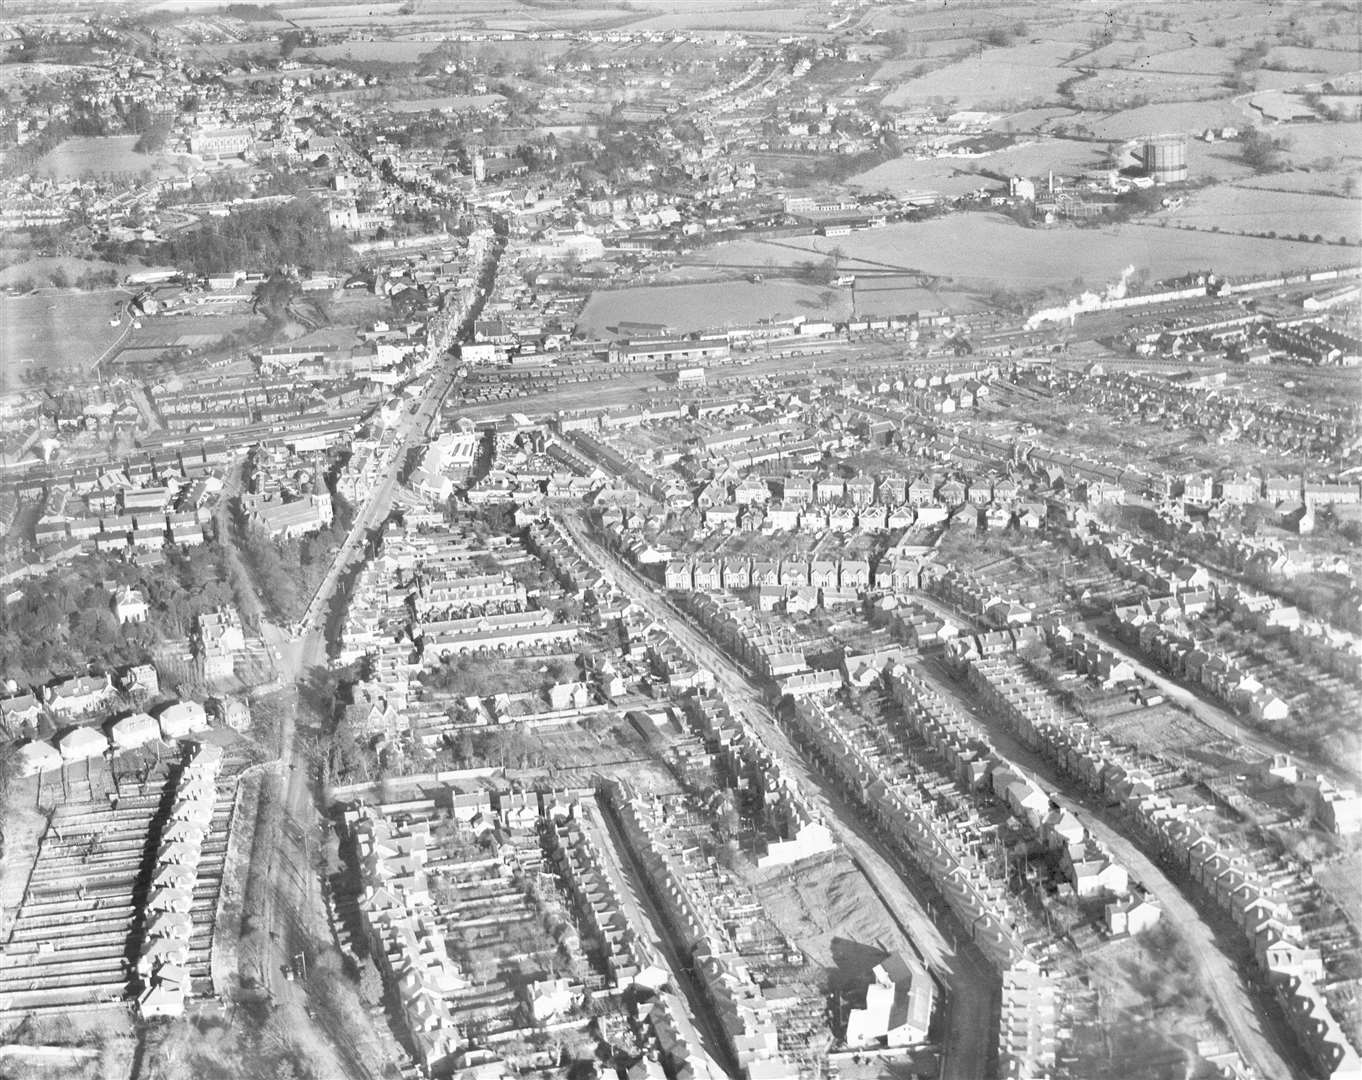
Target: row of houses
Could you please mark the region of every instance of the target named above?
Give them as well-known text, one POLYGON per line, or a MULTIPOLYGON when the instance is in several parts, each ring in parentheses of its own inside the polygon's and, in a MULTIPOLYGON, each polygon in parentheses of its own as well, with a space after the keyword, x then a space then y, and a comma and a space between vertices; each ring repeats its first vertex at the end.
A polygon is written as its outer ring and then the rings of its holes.
POLYGON ((858 595, 871 587, 871 564, 865 559, 800 559, 766 560, 740 555, 711 557, 694 556, 669 562, 664 569, 663 585, 670 590, 704 592, 737 592, 779 586, 843 591, 858 595))
POLYGON ((1064 709, 1011 658, 995 657, 971 662, 969 679, 1029 747, 1050 756, 1064 771, 1128 812, 1132 824, 1233 919, 1253 951, 1256 963, 1273 985, 1286 1019, 1316 1067, 1326 1076, 1362 1076, 1362 1060, 1347 1038, 1322 991, 1326 965, 1319 949, 1311 945, 1301 915, 1319 903, 1318 888, 1295 861, 1247 843, 1214 827, 1213 818, 1168 793, 1176 783, 1176 770, 1155 758, 1138 755, 1104 737, 1074 713, 1064 709))
POLYGON ((182 1016, 191 987, 189 970, 190 940, 194 925, 189 913, 193 905, 202 845, 211 828, 217 800, 216 779, 223 758, 220 746, 199 743, 180 774, 167 821, 162 831, 144 907, 145 925, 141 951, 135 967, 143 989, 137 1000, 139 1015, 145 1018, 182 1016))
POLYGON ((547 851, 559 874, 566 883, 586 929, 600 941, 611 986, 641 985, 656 991, 668 979, 668 972, 654 955, 651 948, 630 924, 617 892, 598 850, 579 819, 575 816, 550 818, 551 828, 546 831, 547 851))
POLYGON ((198 734, 208 729, 210 721, 204 708, 199 702, 184 700, 165 705, 153 716, 143 712, 135 712, 106 725, 107 731, 93 726, 75 726, 51 741, 29 738, 18 748, 17 759, 19 775, 28 776, 61 769, 67 765, 133 749, 158 741, 171 742, 198 734))
MULTIPOLYGON (((1102 896, 1118 902, 1137 893, 1142 905, 1133 920, 1128 909, 1123 909, 1121 926, 1130 933, 1132 921, 1141 929, 1153 924, 1159 918, 1159 909, 1130 879, 1128 871, 1113 858, 1073 812, 1061 807, 1050 793, 998 753, 977 725, 967 720, 920 679, 901 667, 890 670, 886 680, 910 727, 941 754, 959 782, 972 790, 989 789, 1047 850, 1058 854, 1060 870, 1079 898, 1102 896)), ((1108 930, 1120 930, 1109 921, 1108 930)))
MULTIPOLYGON (((732 531, 772 533, 777 532, 798 532, 818 534, 829 532, 845 535, 874 534, 917 527, 925 528, 945 522, 950 517, 950 509, 939 504, 901 505, 891 508, 875 505, 855 509, 843 506, 799 508, 789 503, 741 506, 734 504, 714 505, 698 512, 698 520, 709 530, 722 529, 732 531)), ((1001 525, 1007 524, 1012 514, 1001 512, 1001 525)))
POLYGON ((664 806, 621 790, 612 798, 624 837, 645 866, 668 921, 693 962, 694 973, 717 1018, 727 1045, 746 1080, 792 1075, 799 1066, 781 1055, 779 1013, 777 1003, 763 994, 756 977, 735 944, 761 915, 756 898, 735 890, 732 882, 716 868, 697 864, 696 854, 677 846, 664 806))
MULTIPOLYGON (((1039 973, 1045 970, 1037 951, 1042 938, 1026 909, 980 855, 987 835, 995 830, 968 801, 898 761, 901 756, 889 732, 858 717, 848 717, 824 701, 812 700, 800 703, 788 714, 787 725, 794 737, 926 873, 980 950, 1002 975, 1018 968, 1039 973)), ((1056 1064, 1057 1024, 1035 1010, 1024 1010, 1025 1025, 1000 1027, 1000 1060, 1018 1076, 1043 1075, 1056 1064)), ((915 1017, 924 1038, 929 1010, 915 1017)), ((1054 986, 1048 975, 1041 982, 1046 987, 1054 986)))
POLYGON ((1257 665, 1252 665, 1221 650, 1210 640, 1197 638, 1180 616, 1173 621, 1162 621, 1138 608, 1126 607, 1117 614, 1118 634, 1167 672, 1182 681, 1203 688, 1233 709, 1261 722, 1280 722, 1289 719, 1291 708, 1287 701, 1257 676, 1257 665))
POLYGON ((601 591, 606 581, 593 562, 584 557, 576 543, 557 520, 550 516, 535 522, 526 533, 527 547, 550 571, 568 593, 583 594, 589 591, 601 591))
POLYGON ((780 762, 720 696, 693 694, 686 699, 685 712, 696 732, 715 748, 724 765, 723 774, 735 777, 748 793, 758 795, 765 822, 774 835, 763 838, 763 850, 757 856, 758 868, 791 864, 835 850, 836 843, 831 831, 807 799, 795 778, 782 769, 780 762))
POLYGON ((787 635, 777 633, 766 627, 751 608, 737 597, 718 593, 695 592, 684 595, 683 599, 689 609, 714 637, 717 645, 768 679, 777 680, 785 676, 806 672, 809 668, 803 647, 787 635))

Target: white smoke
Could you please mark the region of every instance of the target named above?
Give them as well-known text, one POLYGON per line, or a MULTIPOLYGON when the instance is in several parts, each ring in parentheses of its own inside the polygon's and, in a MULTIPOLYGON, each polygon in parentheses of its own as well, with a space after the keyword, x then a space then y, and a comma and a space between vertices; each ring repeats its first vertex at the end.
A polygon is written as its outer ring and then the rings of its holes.
POLYGON ((1033 330, 1048 322, 1067 322, 1071 327, 1077 314, 1085 312, 1100 310, 1105 302, 1125 298, 1128 281, 1135 271, 1133 264, 1123 270, 1118 281, 1110 285, 1102 296, 1092 292, 1086 292, 1071 300, 1064 306, 1043 309, 1033 314, 1026 323, 1026 330, 1033 330))

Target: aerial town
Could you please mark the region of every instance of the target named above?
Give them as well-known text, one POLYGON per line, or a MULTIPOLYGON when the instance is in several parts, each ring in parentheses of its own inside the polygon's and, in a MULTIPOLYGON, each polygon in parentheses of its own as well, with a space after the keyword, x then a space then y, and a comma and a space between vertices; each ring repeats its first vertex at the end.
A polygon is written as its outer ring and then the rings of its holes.
POLYGON ((1362 10, 1337 0, 951 0, 279 0, 8 0, 0 25, 0 1078, 55 1080, 1362 1080, 1362 10))

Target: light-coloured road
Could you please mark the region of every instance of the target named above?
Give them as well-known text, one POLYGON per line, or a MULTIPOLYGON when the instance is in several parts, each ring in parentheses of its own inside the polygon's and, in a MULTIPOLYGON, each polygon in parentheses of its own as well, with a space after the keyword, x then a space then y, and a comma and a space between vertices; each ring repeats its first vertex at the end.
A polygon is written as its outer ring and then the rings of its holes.
POLYGON ((976 1080, 987 1075, 989 1061, 997 1045, 997 976, 971 944, 954 947, 904 880, 912 873, 876 837, 831 783, 805 766, 802 758, 771 715, 760 690, 737 663, 716 647, 643 576, 599 545, 578 517, 565 515, 564 526, 583 551, 632 600, 661 623, 711 673, 729 701, 755 727, 766 745, 823 813, 832 831, 873 887, 892 916, 947 989, 945 1038, 942 1047, 942 1077, 976 1080))

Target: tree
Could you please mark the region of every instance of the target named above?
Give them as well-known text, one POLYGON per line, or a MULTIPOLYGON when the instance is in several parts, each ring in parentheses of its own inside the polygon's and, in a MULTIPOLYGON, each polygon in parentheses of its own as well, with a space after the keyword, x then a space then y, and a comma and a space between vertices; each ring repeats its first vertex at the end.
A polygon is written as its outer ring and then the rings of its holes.
POLYGON ((301 292, 301 288, 295 280, 284 274, 277 272, 256 287, 252 299, 253 311, 265 315, 270 322, 281 322, 285 316, 288 306, 301 292))

